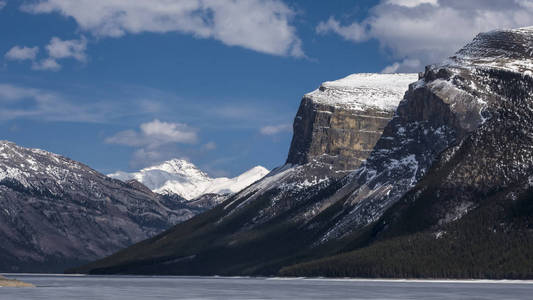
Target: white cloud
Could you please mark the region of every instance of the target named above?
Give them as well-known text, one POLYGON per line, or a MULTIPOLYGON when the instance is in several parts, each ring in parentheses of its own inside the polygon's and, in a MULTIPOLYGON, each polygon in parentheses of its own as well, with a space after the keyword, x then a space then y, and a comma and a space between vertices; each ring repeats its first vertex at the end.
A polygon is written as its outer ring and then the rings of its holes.
POLYGON ((39 51, 39 47, 24 47, 16 46, 12 48, 5 54, 5 58, 9 60, 32 60, 32 69, 37 70, 45 70, 56 71, 60 70, 62 66, 59 64, 58 60, 71 58, 83 62, 87 61, 87 57, 85 52, 87 47, 87 41, 85 37, 81 37, 79 40, 74 39, 72 40, 63 40, 57 37, 52 37, 48 45, 44 46, 48 53, 48 57, 37 61, 37 55, 39 51))
POLYGON ((46 70, 57 71, 61 69, 61 66, 55 59, 51 58, 47 58, 37 62, 36 60, 32 65, 32 69, 37 70, 46 70))
POLYGON ((25 47, 15 46, 9 50, 5 55, 4 57, 9 60, 35 60, 36 56, 39 51, 39 47, 25 47))
POLYGON ((68 0, 41 0, 25 4, 21 7, 23 11, 36 14, 56 12, 74 19, 82 30, 90 32, 95 36, 106 37, 118 37, 128 34, 136 34, 146 32, 160 33, 175 32, 191 34, 198 38, 212 38, 230 46, 238 46, 268 54, 299 57, 304 56, 301 46, 301 40, 297 37, 295 27, 291 25, 295 12, 280 0, 148 0, 79 0, 75 2, 68 0))
POLYGON ((2 10, 7 4, 7 2, 5 1, 0 1, 0 10, 2 10))
POLYGON ((153 121, 141 124, 139 131, 131 130, 127 130, 119 132, 113 136, 106 138, 105 142, 112 144, 118 144, 136 147, 146 146, 153 149, 166 144, 181 143, 193 144, 198 140, 196 129, 190 127, 185 124, 178 123, 162 122, 157 119, 153 120, 153 121))
POLYGON ((330 32, 333 32, 341 36, 346 40, 359 41, 363 41, 368 39, 368 35, 364 26, 364 25, 357 23, 353 23, 346 26, 342 26, 339 21, 332 17, 330 17, 327 22, 320 22, 316 29, 317 33, 322 34, 326 34, 330 32))
POLYGON ((421 0, 384 0, 379 4, 371 9, 368 17, 361 21, 349 22, 343 25, 337 18, 332 17, 328 20, 320 23, 317 27, 317 32, 322 34, 333 33, 340 35, 345 39, 355 42, 363 42, 369 39, 375 39, 379 41, 382 47, 391 53, 392 57, 400 61, 386 70, 405 71, 422 71, 422 65, 438 62, 451 55, 472 39, 477 33, 489 31, 495 29, 521 27, 533 24, 533 0, 510 0, 506 1, 492 0, 472 0, 468 1, 452 0, 425 1, 421 0), (402 63, 418 59, 421 66, 402 63))
POLYGON ((85 53, 87 45, 87 40, 83 37, 78 40, 62 40, 57 37, 53 37, 50 42, 46 47, 50 58, 59 59, 72 58, 82 62, 86 60, 86 55, 85 53))
POLYGON ((123 145, 137 148, 134 152, 130 162, 130 166, 135 168, 148 166, 175 157, 182 156, 176 148, 176 144, 194 144, 198 141, 197 130, 181 123, 164 122, 154 119, 153 121, 141 124, 138 130, 127 130, 119 132, 112 136, 105 139, 105 143, 123 145))
POLYGON ((381 72, 382 73, 388 74, 393 73, 397 73, 400 69, 405 70, 403 69, 415 70, 419 69, 423 67, 421 62, 417 59, 404 59, 404 60, 400 62, 396 62, 384 68, 381 72))
POLYGON ((438 0, 390 0, 386 1, 387 4, 391 4, 399 6, 403 6, 412 8, 423 4, 429 4, 434 6, 438 6, 438 0))
POLYGON ((264 135, 275 135, 282 132, 289 132, 293 129, 292 128, 291 124, 280 124, 282 125, 265 126, 260 129, 260 133, 264 135))

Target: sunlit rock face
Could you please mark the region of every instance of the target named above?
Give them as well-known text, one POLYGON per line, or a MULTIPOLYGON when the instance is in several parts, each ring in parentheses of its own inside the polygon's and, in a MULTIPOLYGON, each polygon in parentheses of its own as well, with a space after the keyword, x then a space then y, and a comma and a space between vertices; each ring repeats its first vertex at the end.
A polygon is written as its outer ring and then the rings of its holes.
POLYGON ((409 84, 417 80, 417 74, 354 74, 336 81, 325 82, 316 90, 304 96, 294 122, 294 134, 289 153, 287 163, 294 164, 304 164, 314 159, 327 162, 337 169, 347 170, 356 169, 368 156, 382 133, 385 126, 392 118, 398 104, 402 98, 409 84))

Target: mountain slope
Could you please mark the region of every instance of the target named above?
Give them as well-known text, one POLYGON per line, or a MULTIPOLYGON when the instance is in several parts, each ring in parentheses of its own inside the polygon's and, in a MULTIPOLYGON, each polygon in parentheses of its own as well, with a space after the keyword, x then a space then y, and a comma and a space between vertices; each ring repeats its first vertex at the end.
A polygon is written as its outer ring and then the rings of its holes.
MULTIPOLYGON (((454 92, 440 99, 457 104, 449 109, 456 109, 461 103, 470 99, 480 104, 464 110, 478 120, 459 134, 455 131, 454 143, 438 155, 424 177, 378 220, 370 226, 373 235, 366 243, 371 245, 348 253, 290 267, 283 270, 283 275, 296 275, 397 277, 510 278, 533 278, 533 261, 531 255, 533 248, 533 136, 533 27, 514 30, 498 31, 482 34, 444 63, 428 67, 422 79, 414 88, 436 93, 446 89, 454 92)), ((469 119, 455 115, 457 121, 464 122, 469 119)))
POLYGON ((175 227, 161 235, 133 246, 105 259, 71 271, 75 272, 106 273, 227 275, 244 274, 274 274, 282 266, 302 255, 302 251, 313 245, 329 229, 329 220, 335 215, 329 215, 328 209, 341 199, 331 199, 343 184, 343 178, 357 167, 366 159, 388 121, 393 117, 394 109, 405 93, 396 87, 402 83, 406 91, 409 83, 418 79, 416 74, 385 75, 377 74, 357 74, 342 80, 338 84, 326 83, 316 91, 304 96, 294 122, 294 135, 286 165, 275 169, 262 179, 229 198, 225 202, 211 210, 175 227), (310 221, 320 219, 324 222, 311 227, 307 226, 310 221), (368 80, 369 76, 374 82, 369 87, 368 80), (386 95, 386 101, 375 95, 386 95))
POLYGON ((57 272, 74 265, 102 257, 129 245, 154 235, 198 213, 200 209, 185 204, 183 199, 166 197, 155 194, 137 182, 126 183, 109 178, 80 163, 58 155, 41 150, 24 148, 7 141, 0 141, 0 235, 2 242, 0 246, 0 272, 57 272))
POLYGON ((193 164, 184 160, 177 159, 173 159, 156 166, 148 167, 134 173, 116 172, 107 176, 124 181, 135 179, 148 187, 154 192, 164 194, 176 194, 188 200, 191 200, 205 194, 216 194, 223 195, 236 193, 246 187, 265 176, 269 171, 263 167, 257 166, 234 178, 211 178, 199 169, 193 164))

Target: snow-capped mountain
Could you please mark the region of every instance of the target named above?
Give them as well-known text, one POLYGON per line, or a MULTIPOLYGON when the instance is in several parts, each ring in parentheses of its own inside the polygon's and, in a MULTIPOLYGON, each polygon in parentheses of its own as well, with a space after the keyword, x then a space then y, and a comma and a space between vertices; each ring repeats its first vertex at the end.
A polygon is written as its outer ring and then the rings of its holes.
POLYGON ((110 178, 81 163, 53 153, 38 149, 25 148, 8 141, 0 141, 0 241, 0 271, 6 272, 21 271, 30 271, 61 272, 66 268, 104 256, 141 240, 152 236, 202 211, 185 203, 183 199, 171 198, 156 194, 136 182, 126 183, 110 178))
POLYGON ((232 178, 221 177, 217 178, 212 178, 188 161, 180 159, 173 159, 157 165, 145 168, 137 172, 130 173, 118 171, 107 176, 124 181, 135 179, 149 188, 154 192, 164 194, 176 194, 188 200, 191 200, 205 194, 215 194, 224 195, 236 193, 265 176, 269 171, 265 168, 261 166, 257 166, 236 177, 232 178))

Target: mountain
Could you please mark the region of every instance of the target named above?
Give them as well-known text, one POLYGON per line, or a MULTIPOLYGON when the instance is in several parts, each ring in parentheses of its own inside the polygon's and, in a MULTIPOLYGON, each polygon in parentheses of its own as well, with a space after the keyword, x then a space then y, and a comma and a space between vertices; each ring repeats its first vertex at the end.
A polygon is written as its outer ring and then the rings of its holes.
POLYGON ((354 74, 338 81, 326 82, 318 89, 304 96, 294 121, 294 134, 286 164, 275 169, 262 179, 228 198, 225 202, 207 212, 177 226, 156 237, 132 246, 105 259, 70 271, 75 272, 106 273, 226 275, 245 274, 272 274, 301 254, 302 250, 312 246, 328 227, 329 219, 336 216, 326 213, 326 208, 341 200, 332 198, 343 183, 343 178, 357 168, 367 158, 388 122, 393 118, 395 109, 407 89, 408 84, 418 79, 417 74, 354 74), (309 228, 305 225, 314 220, 324 220, 321 224, 309 228))
POLYGON ((352 197, 364 194, 361 199, 350 198, 352 203, 356 202, 349 217, 340 220, 333 226, 327 238, 334 238, 366 224, 366 231, 370 233, 348 252, 288 267, 282 270, 282 274, 288 276, 333 276, 487 278, 533 279, 533 179, 533 27, 511 30, 495 31, 478 35, 473 41, 443 63, 427 67, 421 79, 411 86, 398 110, 399 119, 389 124, 365 167, 352 175, 352 180, 365 183, 369 188, 356 190, 352 197), (413 170, 410 174, 396 173, 393 180, 388 179, 397 169, 395 159, 409 156, 413 170), (406 146, 382 156, 386 147, 385 140, 404 141, 406 146), (380 165, 379 160, 389 159, 389 171, 380 165), (426 139, 431 129, 442 134, 426 139), (392 191, 386 196, 379 192, 384 187, 392 191), (401 180, 412 180, 408 188, 401 180), (374 191, 377 196, 369 195, 366 190, 374 191))
POLYGON ((257 166, 234 178, 224 178, 226 177, 214 178, 210 177, 199 169, 193 164, 185 160, 174 159, 162 163, 158 165, 145 168, 133 173, 119 172, 107 175, 110 177, 124 181, 135 179, 149 188, 155 193, 168 194, 176 194, 188 200, 192 200, 205 194, 211 194, 224 195, 236 193, 265 176, 269 171, 263 167, 257 166))
POLYGON ((134 243, 152 236, 198 213, 204 209, 189 205, 183 198, 157 195, 138 182, 134 181, 127 183, 113 179, 101 174, 85 165, 62 156, 38 149, 23 148, 9 141, 0 141, 0 240, 0 272, 59 272, 69 267, 105 256, 134 243))

